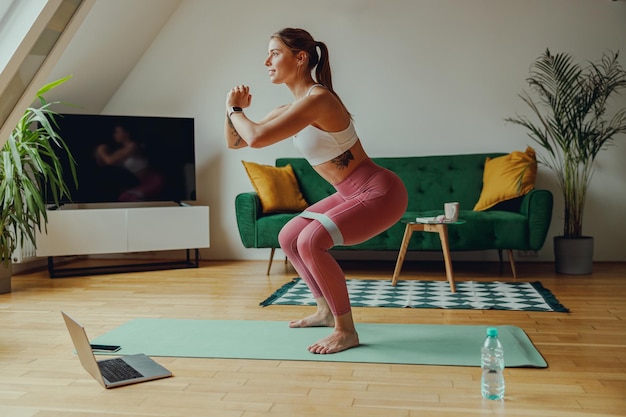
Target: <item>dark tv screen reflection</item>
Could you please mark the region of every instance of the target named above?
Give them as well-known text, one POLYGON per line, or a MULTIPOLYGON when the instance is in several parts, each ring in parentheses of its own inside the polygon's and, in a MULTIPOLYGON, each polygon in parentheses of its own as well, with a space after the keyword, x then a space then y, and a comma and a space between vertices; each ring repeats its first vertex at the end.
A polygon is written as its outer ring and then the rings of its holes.
MULTIPOLYGON (((76 162, 78 188, 74 187, 67 159, 63 160, 65 180, 70 189, 71 198, 65 198, 59 203, 158 202, 172 201, 177 202, 195 200, 194 118, 190 118, 64 114, 57 117, 58 133, 67 145, 76 162)), ((50 204, 56 203, 48 197, 46 201, 50 204)))

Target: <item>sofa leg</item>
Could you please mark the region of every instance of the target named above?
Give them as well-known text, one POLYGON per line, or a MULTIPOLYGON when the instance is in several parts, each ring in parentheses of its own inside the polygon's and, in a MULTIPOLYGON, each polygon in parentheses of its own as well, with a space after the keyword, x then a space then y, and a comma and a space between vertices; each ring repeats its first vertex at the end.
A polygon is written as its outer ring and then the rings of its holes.
POLYGON ((271 248, 270 256, 268 264, 268 266, 266 274, 268 277, 270 274, 270 272, 274 256, 276 248, 271 248))
POLYGON ((515 281, 517 277, 515 262, 514 257, 513 250, 509 249, 508 251, 507 249, 507 254, 511 268, 514 279, 515 281))

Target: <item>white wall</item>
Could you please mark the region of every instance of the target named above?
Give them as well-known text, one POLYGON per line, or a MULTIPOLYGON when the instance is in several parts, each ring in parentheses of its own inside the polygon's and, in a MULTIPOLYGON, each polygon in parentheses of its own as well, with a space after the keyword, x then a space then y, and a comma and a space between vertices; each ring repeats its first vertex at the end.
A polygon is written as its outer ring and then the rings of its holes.
POLYGON ((112 96, 135 66, 179 4, 181 0, 98 0, 59 60, 49 78, 51 81, 70 75, 74 76, 70 81, 51 92, 47 97, 52 100, 57 99, 72 105, 57 108, 59 112, 95 114, 101 112, 112 96))
MULTIPOLYGON (((503 118, 526 110, 516 95, 524 86, 530 63, 548 47, 554 52, 569 51, 582 60, 598 59, 602 51, 620 49, 626 55, 626 3, 606 0, 324 0, 284 0, 208 2, 201 0, 184 0, 105 108, 104 113, 196 117, 198 191, 199 203, 211 205, 212 248, 203 255, 212 258, 265 259, 267 251, 243 249, 235 223, 234 198, 239 193, 252 189, 241 165, 240 159, 272 164, 276 157, 297 156, 290 140, 262 150, 226 150, 222 136, 225 92, 236 83, 250 84, 255 99, 248 115, 257 119, 276 106, 292 100, 286 88, 270 84, 263 66, 269 34, 284 26, 303 27, 329 45, 336 88, 355 117, 357 128, 365 147, 371 156, 392 156, 490 152, 524 149, 530 142, 521 128, 503 123, 503 118)), ((620 219, 626 210, 626 137, 622 136, 615 147, 600 156, 586 211, 585 232, 596 237, 596 260, 626 260, 626 228, 620 219)), ((551 236, 559 234, 562 228, 561 199, 557 193, 551 236)), ((555 190, 551 173, 541 170, 537 185, 555 190)), ((550 236, 538 259, 552 260, 550 236)), ((619 105, 626 106, 626 98, 621 98, 619 105)))

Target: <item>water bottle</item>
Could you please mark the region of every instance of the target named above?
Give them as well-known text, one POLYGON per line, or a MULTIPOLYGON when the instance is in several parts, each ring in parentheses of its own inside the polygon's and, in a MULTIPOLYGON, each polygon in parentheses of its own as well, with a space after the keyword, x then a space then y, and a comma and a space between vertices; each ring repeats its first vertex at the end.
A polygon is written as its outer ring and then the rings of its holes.
POLYGON ((486 399, 493 400, 503 400, 505 389, 505 384, 503 372, 504 370, 504 353, 502 345, 498 338, 498 330, 495 328, 487 328, 487 336, 483 344, 481 352, 481 366, 482 370, 481 385, 482 396, 486 399))

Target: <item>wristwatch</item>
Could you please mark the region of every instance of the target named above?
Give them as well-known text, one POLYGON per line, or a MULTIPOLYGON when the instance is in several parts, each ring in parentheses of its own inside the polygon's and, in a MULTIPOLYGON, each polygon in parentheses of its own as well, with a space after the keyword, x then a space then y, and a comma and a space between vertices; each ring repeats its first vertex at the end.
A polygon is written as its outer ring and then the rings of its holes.
POLYGON ((231 117, 233 113, 239 113, 243 112, 243 109, 240 107, 236 106, 232 106, 228 108, 228 114, 229 118, 231 117))

